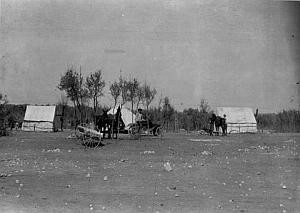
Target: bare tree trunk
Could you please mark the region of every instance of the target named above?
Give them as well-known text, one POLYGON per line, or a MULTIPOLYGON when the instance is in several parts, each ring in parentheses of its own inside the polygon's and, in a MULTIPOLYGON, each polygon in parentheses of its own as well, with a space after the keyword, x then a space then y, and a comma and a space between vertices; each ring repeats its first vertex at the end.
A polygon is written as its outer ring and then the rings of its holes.
POLYGON ((66 106, 64 104, 62 107, 61 121, 61 131, 63 131, 64 118, 65 110, 66 106))
MULTIPOLYGON (((114 134, 114 120, 116 119, 113 119, 112 122, 112 126, 111 130, 112 138, 113 140, 114 134)), ((116 101, 114 103, 113 112, 113 116, 115 116, 115 113, 116 101)), ((118 118, 117 117, 117 119, 118 119, 118 118)))
MULTIPOLYGON (((118 127, 117 125, 117 137, 118 139, 119 132, 120 128, 119 130, 119 122, 120 122, 118 117, 117 123, 118 127)), ((115 109, 117 102, 117 100, 115 100, 114 109, 115 109)), ((120 111, 122 109, 122 105, 121 104, 121 108, 120 111)))
POLYGON ((96 120, 97 106, 97 100, 95 96, 93 98, 93 115, 94 113, 93 118, 94 124, 96 124, 96 120))
POLYGON ((76 105, 75 100, 73 101, 74 107, 74 117, 76 118, 75 125, 75 129, 77 127, 77 123, 78 117, 77 119, 76 105))
POLYGON ((80 122, 82 122, 82 118, 83 118, 82 112, 81 105, 78 99, 76 100, 77 104, 77 107, 79 112, 80 118, 80 122))
POLYGON ((149 136, 149 127, 150 129, 149 124, 149 110, 148 112, 149 105, 147 105, 146 109, 147 107, 147 130, 148 128, 147 132, 149 136))
POLYGON ((133 100, 130 102, 132 102, 131 106, 132 104, 131 108, 132 112, 131 111, 132 122, 133 124, 133 100))

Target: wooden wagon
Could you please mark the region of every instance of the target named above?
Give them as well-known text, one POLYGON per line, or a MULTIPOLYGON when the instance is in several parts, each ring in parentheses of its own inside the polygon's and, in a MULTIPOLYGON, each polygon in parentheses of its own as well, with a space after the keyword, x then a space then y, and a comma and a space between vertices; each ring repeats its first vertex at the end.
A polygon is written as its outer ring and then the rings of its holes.
POLYGON ((79 125, 78 125, 76 129, 76 137, 82 141, 82 145, 83 145, 87 148, 95 148, 103 145, 101 142, 102 134, 98 131, 90 127, 88 124, 83 123, 79 125))

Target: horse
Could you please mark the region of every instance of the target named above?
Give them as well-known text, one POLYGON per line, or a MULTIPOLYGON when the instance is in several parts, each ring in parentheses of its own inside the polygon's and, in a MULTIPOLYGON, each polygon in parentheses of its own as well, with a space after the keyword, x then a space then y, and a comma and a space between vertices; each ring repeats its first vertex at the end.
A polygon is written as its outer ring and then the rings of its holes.
POLYGON ((221 126, 222 131, 222 135, 227 135, 227 125, 224 117, 223 119, 221 116, 216 116, 215 124, 217 135, 219 135, 219 130, 221 126))
POLYGON ((213 135, 213 125, 215 126, 216 130, 216 135, 220 135, 219 134, 220 127, 221 127, 223 135, 226 135, 227 133, 227 125, 225 119, 220 116, 216 116, 215 114, 212 114, 212 117, 210 119, 210 135, 213 135))
POLYGON ((116 137, 114 138, 117 138, 117 134, 119 129, 125 127, 125 125, 121 118, 121 110, 119 106, 115 115, 115 116, 111 114, 108 114, 108 110, 103 110, 103 114, 101 116, 97 116, 96 119, 96 125, 99 130, 103 133, 103 138, 105 138, 106 133, 108 134, 108 138, 110 139, 115 136, 114 135, 114 133, 116 137))
POLYGON ((105 138, 106 133, 108 133, 108 138, 111 138, 111 124, 110 120, 111 120, 110 116, 108 116, 108 110, 103 109, 103 112, 101 116, 96 116, 96 126, 101 133, 103 133, 103 136, 101 137, 105 138))
POLYGON ((225 135, 226 137, 227 133, 227 127, 226 118, 221 118, 221 123, 222 133, 223 137, 225 135))
POLYGON ((122 119, 122 117, 120 105, 117 109, 115 116, 111 115, 113 119, 112 118, 111 124, 112 124, 111 128, 113 136, 112 134, 113 138, 115 133, 116 138, 115 136, 116 140, 117 139, 119 131, 124 129, 125 127, 125 125, 122 119))
POLYGON ((213 134, 215 121, 216 119, 216 115, 214 114, 213 113, 211 118, 209 118, 209 128, 208 132, 211 137, 213 134))

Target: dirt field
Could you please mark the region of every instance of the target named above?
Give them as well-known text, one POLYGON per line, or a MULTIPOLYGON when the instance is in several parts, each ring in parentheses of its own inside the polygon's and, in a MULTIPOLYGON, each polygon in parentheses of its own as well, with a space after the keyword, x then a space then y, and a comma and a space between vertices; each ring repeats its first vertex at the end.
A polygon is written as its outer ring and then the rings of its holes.
POLYGON ((105 146, 94 149, 85 149, 78 140, 65 138, 72 133, 67 131, 62 133, 34 133, 18 132, 8 137, 0 137, 0 212, 132 212, 252 212, 300 212, 300 193, 299 135, 267 134, 232 135, 225 137, 215 137, 179 134, 166 134, 162 139, 158 138, 145 137, 140 140, 129 140, 125 138, 118 140, 104 140, 105 146), (170 162, 170 168, 163 166, 170 162))

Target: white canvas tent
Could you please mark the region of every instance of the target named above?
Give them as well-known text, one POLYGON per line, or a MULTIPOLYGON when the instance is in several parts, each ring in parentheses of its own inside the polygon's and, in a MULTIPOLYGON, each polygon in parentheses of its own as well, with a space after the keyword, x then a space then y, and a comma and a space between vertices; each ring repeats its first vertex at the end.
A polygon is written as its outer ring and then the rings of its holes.
MULTIPOLYGON (((124 107, 122 107, 121 112, 121 116, 123 121, 125 125, 125 128, 130 124, 132 123, 132 115, 133 117, 133 122, 135 122, 135 114, 131 112, 132 111, 124 107)), ((114 114, 113 112, 113 108, 108 111, 108 114, 112 114, 114 115, 117 111, 117 106, 114 111, 114 114)))
POLYGON ((251 108, 243 107, 217 107, 216 114, 218 116, 219 116, 223 117, 224 113, 226 116, 227 128, 227 132, 230 133, 244 133, 249 132, 253 133, 257 132, 257 123, 253 112, 251 108))
POLYGON ((24 120, 22 124, 22 130, 25 131, 54 131, 55 127, 55 116, 56 106, 37 106, 27 105, 24 120))

